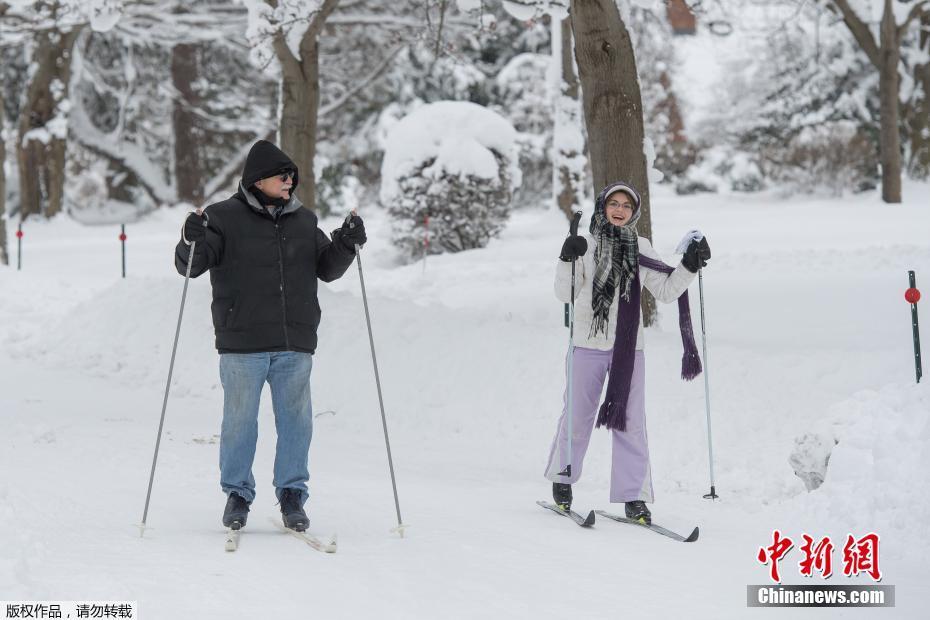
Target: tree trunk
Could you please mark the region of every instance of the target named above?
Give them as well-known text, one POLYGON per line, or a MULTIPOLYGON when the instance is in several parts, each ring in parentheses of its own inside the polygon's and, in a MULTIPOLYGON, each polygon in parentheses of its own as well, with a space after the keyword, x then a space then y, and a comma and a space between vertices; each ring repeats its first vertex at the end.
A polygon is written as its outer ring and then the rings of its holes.
POLYGON ((172 51, 171 74, 176 95, 173 104, 172 117, 175 141, 174 148, 174 164, 178 199, 194 205, 200 205, 204 198, 203 192, 206 175, 204 168, 202 147, 203 141, 203 131, 193 110, 201 104, 193 86, 198 77, 198 62, 200 45, 186 43, 175 45, 172 51))
MULTIPOLYGON (((909 171, 913 177, 923 179, 930 178, 930 61, 915 66, 914 75, 915 81, 920 84, 922 95, 916 103, 916 108, 913 112, 909 123, 910 151, 909 171)), ((921 15, 920 49, 926 53, 930 52, 930 11, 921 15)))
POLYGON ((76 28, 70 32, 44 31, 37 34, 33 61, 35 70, 27 87, 25 102, 20 114, 17 148, 20 184, 20 217, 41 213, 49 217, 61 211, 63 202, 65 155, 67 138, 66 112, 58 106, 68 98, 73 47, 81 28, 76 28), (51 128, 49 122, 55 120, 51 128))
POLYGON ((282 78, 280 96, 281 116, 279 120, 278 146, 296 163, 300 174, 296 195, 307 209, 315 208, 315 179, 314 164, 319 102, 319 48, 317 38, 325 21, 337 6, 339 0, 324 0, 320 10, 314 15, 299 45, 300 57, 296 58, 289 48, 282 33, 275 34, 274 48, 282 69, 282 78))
POLYGON ((560 126, 564 131, 556 131, 553 140, 560 140, 560 134, 565 136, 566 144, 555 144, 556 160, 559 166, 558 173, 559 192, 557 198, 558 207, 571 220, 574 211, 580 208, 583 197, 584 169, 584 146, 581 134, 580 104, 579 100, 580 90, 578 79, 574 69, 571 22, 569 18, 565 18, 560 24, 561 48, 561 96, 555 108, 557 130, 560 126))
POLYGON ((882 169, 882 197, 885 203, 901 203, 901 191, 902 161, 899 128, 899 80, 898 67, 900 60, 900 49, 897 34, 897 27, 892 6, 892 0, 885 0, 883 15, 880 28, 880 83, 880 157, 882 169))
POLYGON ((283 63, 283 73, 281 87, 281 117, 279 123, 278 142, 282 150, 292 158, 300 171, 299 182, 296 195, 306 208, 313 209, 315 205, 315 185, 314 162, 316 146, 317 113, 319 101, 319 84, 318 49, 314 41, 312 53, 304 54, 301 62, 283 63))
POLYGON ((3 89, 0 87, 0 265, 9 265, 9 260, 7 246, 7 239, 5 213, 6 185, 5 171, 4 168, 6 152, 6 148, 3 131, 5 126, 5 119, 3 89))
MULTIPOLYGON (((644 122, 640 88, 631 38, 613 0, 572 0, 571 17, 588 140, 589 159, 591 163, 596 194, 609 183, 616 181, 630 182, 639 192, 642 198, 639 234, 652 239, 648 178, 644 146, 644 122)), ((655 299, 644 290, 643 305, 644 325, 651 325, 656 318, 655 299)))

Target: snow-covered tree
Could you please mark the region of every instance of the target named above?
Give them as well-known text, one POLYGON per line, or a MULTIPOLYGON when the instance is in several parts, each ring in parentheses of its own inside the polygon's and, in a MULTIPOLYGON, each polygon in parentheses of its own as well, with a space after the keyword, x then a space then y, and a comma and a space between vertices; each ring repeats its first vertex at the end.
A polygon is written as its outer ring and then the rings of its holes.
POLYGON ((491 110, 470 102, 439 102, 423 105, 391 127, 387 135, 382 170, 381 201, 387 206, 392 217, 393 241, 407 259, 417 259, 427 250, 432 254, 451 252, 483 247, 502 230, 509 216, 512 194, 521 182, 515 131, 508 121, 491 110))
POLYGON ((922 18, 930 13, 930 0, 823 0, 827 6, 841 17, 858 45, 878 72, 880 108, 880 152, 883 201, 890 203, 901 203, 902 150, 900 136, 901 104, 901 83, 902 43, 914 26, 921 23, 922 18), (877 17, 877 33, 872 29, 877 17))

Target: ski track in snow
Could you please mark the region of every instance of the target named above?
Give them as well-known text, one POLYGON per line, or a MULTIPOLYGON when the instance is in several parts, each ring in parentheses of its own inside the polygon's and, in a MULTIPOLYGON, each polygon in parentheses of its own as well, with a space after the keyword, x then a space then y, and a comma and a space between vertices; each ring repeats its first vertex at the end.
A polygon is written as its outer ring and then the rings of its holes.
MULTIPOLYGON (((143 618, 262 618, 312 613, 325 618, 538 618, 543 617, 616 618, 624 608, 655 617, 744 618, 766 613, 745 607, 745 585, 767 583, 768 569, 754 558, 776 527, 797 542, 780 567, 785 583, 821 583, 797 575, 801 533, 841 540, 873 529, 882 535, 883 583, 898 587, 895 610, 822 610, 818 616, 918 618, 930 529, 928 389, 913 386, 909 310, 903 299, 907 269, 917 269, 919 285, 930 277, 930 185, 907 185, 905 205, 882 205, 876 196, 784 201, 773 196, 673 196, 659 188, 653 192, 655 245, 669 263, 680 236, 695 226, 705 231, 715 254, 704 276, 718 502, 709 504, 703 380, 679 381, 680 348, 675 306, 662 306, 659 325, 647 330, 647 411, 657 499, 654 521, 680 533, 701 526, 701 540, 688 546, 602 519, 588 532, 535 506, 550 495, 542 470, 561 404, 567 334, 552 289, 554 258, 565 231, 564 217, 548 211, 516 211, 501 238, 484 250, 434 257, 427 264, 399 265, 388 241, 390 225, 381 212, 364 213, 371 240, 363 256, 407 538, 390 535, 395 517, 355 264, 336 284, 320 286, 323 320, 312 379, 316 422, 311 454, 311 532, 323 539, 338 531, 340 551, 331 557, 308 549, 267 523, 277 512, 270 483, 274 433, 268 392, 263 397, 256 465, 258 495, 236 554, 223 552, 217 462, 222 399, 209 310, 208 277, 191 282, 146 535, 138 534, 183 280, 173 271, 172 254, 183 212, 167 208, 128 228, 128 280, 119 279, 118 227, 85 227, 66 219, 26 224, 24 271, 0 268, 0 594, 4 600, 138 600, 143 618), (808 494, 787 463, 796 436, 829 428, 842 434, 822 489, 808 494)), ((609 445, 607 433, 596 431, 575 494, 577 509, 608 508, 609 445)), ((690 289, 694 327, 700 348, 698 281, 690 289)), ((779 617, 809 617, 802 610, 780 609, 779 617)), ((872 583, 839 575, 827 583, 872 583)))

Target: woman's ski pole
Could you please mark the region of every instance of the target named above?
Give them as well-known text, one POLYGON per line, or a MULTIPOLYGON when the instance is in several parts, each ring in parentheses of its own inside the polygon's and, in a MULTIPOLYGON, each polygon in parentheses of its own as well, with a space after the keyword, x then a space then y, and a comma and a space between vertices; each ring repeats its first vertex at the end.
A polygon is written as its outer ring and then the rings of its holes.
MULTIPOLYGON (((567 372, 568 376, 567 385, 567 409, 568 413, 567 422, 568 445, 567 452, 567 464, 565 468, 559 475, 570 478, 573 455, 572 445, 573 441, 573 352, 574 348, 573 337, 575 310, 575 292, 576 278, 575 261, 573 258, 571 266, 571 284, 569 308, 569 342, 567 372)), ((582 211, 576 211, 573 215, 570 227, 570 236, 577 235, 579 223, 582 216, 582 211)))
POLYGON ((703 355, 703 361, 704 365, 703 370, 705 385, 705 397, 707 428, 709 459, 710 483, 710 492, 702 497, 709 499, 714 499, 718 498, 715 489, 714 466, 710 409, 709 388, 708 366, 705 319, 703 284, 702 269, 698 268, 702 335, 703 355))

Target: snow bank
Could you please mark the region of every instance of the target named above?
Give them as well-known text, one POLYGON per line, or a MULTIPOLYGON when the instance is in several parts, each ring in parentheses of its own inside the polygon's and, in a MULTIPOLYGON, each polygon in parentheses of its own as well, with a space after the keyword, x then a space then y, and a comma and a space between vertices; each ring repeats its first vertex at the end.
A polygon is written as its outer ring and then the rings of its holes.
POLYGON ((877 529, 884 534, 890 529, 908 531, 909 535, 924 539, 930 532, 930 456, 930 385, 926 383, 909 385, 890 384, 877 390, 862 391, 831 407, 824 423, 813 434, 835 441, 823 485, 816 491, 798 500, 809 505, 809 510, 824 517, 847 522, 851 531, 877 529))

